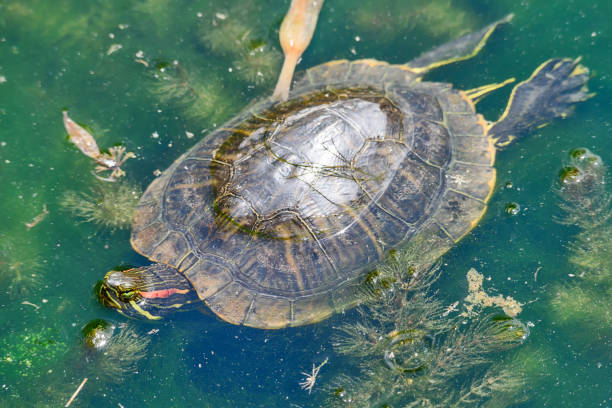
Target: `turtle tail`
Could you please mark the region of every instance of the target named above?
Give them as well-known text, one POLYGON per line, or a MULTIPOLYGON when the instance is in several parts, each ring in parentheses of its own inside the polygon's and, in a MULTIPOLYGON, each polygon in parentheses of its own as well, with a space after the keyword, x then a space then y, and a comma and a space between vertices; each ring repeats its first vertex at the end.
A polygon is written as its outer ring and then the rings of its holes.
POLYGON ((489 135, 493 140, 496 147, 503 148, 515 140, 528 134, 536 129, 543 127, 558 117, 565 118, 572 112, 575 103, 587 100, 595 94, 590 94, 586 85, 589 78, 589 70, 579 63, 581 58, 574 59, 563 58, 549 60, 540 65, 528 79, 520 83, 513 89, 507 106, 500 119, 489 128, 489 135))

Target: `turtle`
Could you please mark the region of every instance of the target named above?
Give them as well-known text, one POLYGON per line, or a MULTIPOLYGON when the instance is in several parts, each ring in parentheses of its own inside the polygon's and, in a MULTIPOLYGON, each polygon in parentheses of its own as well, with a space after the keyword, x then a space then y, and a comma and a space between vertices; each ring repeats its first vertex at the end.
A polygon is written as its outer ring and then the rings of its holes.
POLYGON ((512 19, 512 14, 475 32, 467 34, 400 65, 371 59, 329 61, 308 69, 297 78, 287 101, 280 102, 268 97, 255 102, 183 154, 147 188, 135 210, 131 227, 131 246, 152 261, 151 265, 108 272, 97 292, 102 302, 129 317, 157 320, 185 307, 205 305, 219 318, 230 323, 269 330, 315 323, 358 304, 365 276, 383 262, 392 251, 420 241, 425 259, 437 259, 474 228, 485 212, 496 181, 495 152, 558 117, 570 115, 576 102, 587 100, 589 71, 578 59, 556 58, 542 63, 529 78, 514 86, 505 110, 497 121, 489 122, 476 112, 475 104, 486 95, 514 79, 460 91, 451 84, 422 80, 434 68, 476 56, 496 28, 512 19))

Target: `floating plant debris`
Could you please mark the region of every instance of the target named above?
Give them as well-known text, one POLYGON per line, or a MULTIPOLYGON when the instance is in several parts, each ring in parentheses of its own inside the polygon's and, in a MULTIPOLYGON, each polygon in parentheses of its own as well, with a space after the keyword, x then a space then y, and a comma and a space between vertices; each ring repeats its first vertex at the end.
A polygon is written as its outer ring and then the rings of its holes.
POLYGON ((46 218, 45 217, 50 213, 47 209, 46 204, 43 204, 42 212, 35 216, 32 220, 33 221, 27 222, 25 223, 26 229, 29 230, 37 225, 42 221, 46 218))
POLYGON ((115 146, 108 149, 108 152, 101 152, 93 136, 85 129, 72 120, 68 115, 67 111, 63 111, 63 118, 64 126, 69 136, 69 141, 75 145, 83 154, 95 160, 96 164, 94 175, 100 180, 113 182, 126 174, 120 167, 128 159, 136 157, 133 152, 127 152, 124 146, 115 146), (99 175, 107 172, 111 173, 105 177, 99 175))
POLYGON ((509 296, 504 297, 503 295, 490 296, 484 291, 482 287, 484 276, 478 272, 473 267, 467 272, 468 289, 469 293, 465 300, 466 304, 465 305, 466 311, 461 315, 468 316, 475 314, 475 307, 489 307, 496 306, 501 307, 506 315, 513 317, 517 316, 522 310, 523 305, 511 297, 509 296))

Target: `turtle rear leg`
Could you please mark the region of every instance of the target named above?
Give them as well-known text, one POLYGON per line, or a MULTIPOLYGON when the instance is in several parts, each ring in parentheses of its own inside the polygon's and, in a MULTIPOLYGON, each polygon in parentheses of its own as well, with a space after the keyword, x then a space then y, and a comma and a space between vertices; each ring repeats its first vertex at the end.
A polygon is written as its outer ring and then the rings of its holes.
POLYGON ((536 129, 544 126, 557 117, 566 118, 573 110, 573 105, 577 102, 583 101, 594 95, 588 92, 586 85, 589 78, 589 72, 587 68, 579 64, 580 59, 573 60, 565 58, 546 61, 536 69, 529 79, 518 84, 512 91, 507 107, 499 120, 490 127, 489 134, 498 148, 506 146, 516 139, 524 136, 536 129))
POLYGON ((484 46, 491 35, 500 25, 510 22, 513 18, 513 14, 509 14, 504 18, 486 26, 479 31, 468 34, 437 47, 423 54, 417 58, 405 64, 411 71, 419 76, 425 75, 428 72, 438 67, 460 61, 466 60, 477 55, 484 46))

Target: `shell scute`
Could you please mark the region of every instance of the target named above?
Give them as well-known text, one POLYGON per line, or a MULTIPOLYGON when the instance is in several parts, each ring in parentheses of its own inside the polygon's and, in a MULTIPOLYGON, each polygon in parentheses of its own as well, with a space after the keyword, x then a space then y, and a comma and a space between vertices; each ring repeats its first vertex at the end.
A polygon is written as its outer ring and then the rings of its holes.
POLYGON ((203 207, 209 206, 209 197, 213 196, 213 179, 210 174, 209 170, 211 163, 210 159, 195 160, 191 159, 181 161, 181 163, 173 173, 167 185, 163 202, 163 216, 165 221, 174 229, 183 230, 186 225, 190 224, 192 218, 196 217, 200 217, 202 212, 208 211, 208 209, 203 207))
POLYGON ((137 231, 132 231, 131 243, 134 248, 143 255, 151 257, 154 249, 170 234, 166 224, 159 220, 137 231))
POLYGON ((488 138, 483 137, 481 135, 476 137, 472 136, 457 136, 453 138, 454 148, 454 154, 455 160, 462 162, 486 166, 492 166, 492 152, 494 148, 488 138))
POLYGON ((219 292, 234 280, 232 272, 227 266, 221 263, 212 261, 209 259, 200 258, 198 262, 188 269, 184 271, 185 276, 189 279, 198 293, 199 297, 204 300, 207 300, 219 292))
POLYGON ((392 92, 400 97, 399 101, 399 105, 402 111, 407 113, 411 116, 420 116, 430 120, 440 122, 444 119, 443 108, 441 107, 436 94, 428 93, 418 88, 414 89, 410 88, 395 87, 392 92))
POLYGON ((484 124, 477 115, 464 113, 446 113, 445 118, 448 128, 452 130, 453 134, 457 136, 467 136, 482 137, 485 133, 484 124))
POLYGON ((172 265, 179 265, 181 261, 190 250, 188 243, 183 234, 176 232, 170 232, 164 240, 162 241, 152 250, 151 257, 155 258, 159 262, 172 265))
POLYGON ((413 136, 413 149, 418 153, 421 158, 429 163, 439 167, 445 167, 450 161, 452 156, 451 151, 452 147, 450 143, 450 136, 448 130, 443 124, 429 120, 422 119, 415 122, 412 128, 413 136))
POLYGON ((275 329, 285 327, 291 323, 291 315, 292 305, 289 299, 257 294, 245 320, 244 325, 269 329, 275 329))
POLYGON ((234 324, 244 324, 251 307, 255 298, 256 294, 253 290, 247 288, 238 282, 235 281, 230 283, 214 294, 206 298, 206 302, 210 309, 222 319, 234 324))
POLYGON ((335 83, 344 81, 348 68, 350 64, 348 60, 337 60, 322 64, 321 64, 306 71, 304 78, 296 84, 297 88, 304 85, 314 85, 326 83, 335 83))
POLYGON ((433 217, 437 222, 440 227, 444 229, 453 240, 457 241, 473 228, 474 224, 480 219, 487 205, 483 202, 451 190, 447 190, 441 198, 441 203, 438 210, 433 217))

